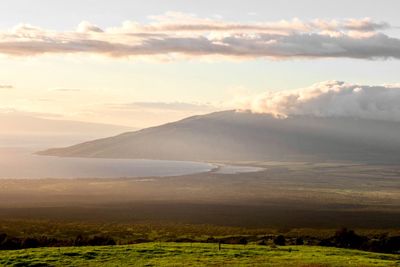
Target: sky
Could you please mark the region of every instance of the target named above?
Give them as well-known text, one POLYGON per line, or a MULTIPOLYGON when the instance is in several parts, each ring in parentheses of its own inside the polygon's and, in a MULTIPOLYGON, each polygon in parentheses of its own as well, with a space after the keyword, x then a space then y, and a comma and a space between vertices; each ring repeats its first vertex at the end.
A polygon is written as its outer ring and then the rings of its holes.
MULTIPOLYGON (((211 0, 197 1, 183 0, 179 1, 75 0, 63 1, 41 0, 1 0, 0 8, 0 112, 20 112, 36 116, 124 125, 134 127, 147 127, 193 115, 234 108, 245 98, 256 96, 259 105, 261 95, 308 87, 328 81, 346 81, 348 88, 369 87, 399 84, 400 54, 400 18, 398 14, 400 2, 396 0, 341 1, 288 0, 272 1, 239 1, 211 0)), ((254 101, 247 101, 247 105, 254 106, 254 101)))

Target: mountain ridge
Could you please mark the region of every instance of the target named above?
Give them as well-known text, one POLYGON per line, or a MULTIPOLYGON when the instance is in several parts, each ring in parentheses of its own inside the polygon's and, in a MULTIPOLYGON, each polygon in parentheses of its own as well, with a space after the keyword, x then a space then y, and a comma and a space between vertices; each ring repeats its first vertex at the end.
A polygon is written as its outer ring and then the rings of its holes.
POLYGON ((339 160, 378 161, 382 159, 397 161, 400 157, 400 123, 365 119, 332 117, 328 118, 304 116, 298 116, 281 119, 265 114, 255 114, 248 112, 238 112, 230 110, 189 117, 176 122, 169 123, 132 132, 128 132, 115 136, 91 141, 64 148, 56 148, 38 152, 42 155, 85 157, 118 158, 145 158, 152 159, 213 161, 218 160, 301 160, 305 159, 324 160, 339 160))

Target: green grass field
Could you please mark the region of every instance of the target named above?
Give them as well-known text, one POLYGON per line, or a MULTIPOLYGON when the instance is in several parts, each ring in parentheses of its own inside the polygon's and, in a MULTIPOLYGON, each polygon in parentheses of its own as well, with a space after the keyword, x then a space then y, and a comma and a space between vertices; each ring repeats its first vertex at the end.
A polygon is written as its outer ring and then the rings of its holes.
POLYGON ((252 245, 222 245, 222 249, 218 250, 218 244, 188 243, 148 243, 144 244, 104 247, 76 247, 54 248, 45 248, 10 251, 0 251, 0 266, 130 266, 310 266, 314 267, 321 266, 400 266, 400 255, 394 255, 364 252, 353 250, 322 247, 300 246, 288 246, 273 248, 268 246, 252 245))

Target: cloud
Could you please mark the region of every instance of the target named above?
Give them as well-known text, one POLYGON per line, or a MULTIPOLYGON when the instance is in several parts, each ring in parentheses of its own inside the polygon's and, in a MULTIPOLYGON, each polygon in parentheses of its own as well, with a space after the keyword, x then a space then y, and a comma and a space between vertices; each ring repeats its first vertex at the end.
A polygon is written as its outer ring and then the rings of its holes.
POLYGON ((217 108, 210 104, 191 103, 181 102, 131 102, 133 103, 119 104, 113 104, 112 107, 124 110, 124 109, 145 110, 161 111, 184 112, 206 112, 215 111, 217 108))
POLYGON ((40 28, 25 24, 16 26, 12 29, 0 31, 0 54, 16 56, 32 56, 46 54, 65 54, 84 53, 97 54, 112 57, 163 57, 170 59, 185 57, 195 58, 202 57, 222 57, 236 59, 270 58, 275 59, 310 58, 335 58, 339 57, 367 59, 375 59, 400 58, 400 39, 394 38, 385 34, 381 31, 392 27, 388 23, 382 22, 376 22, 370 19, 324 20, 318 19, 306 22, 296 19, 288 21, 241 23, 212 18, 201 18, 188 14, 169 12, 163 15, 150 17, 151 22, 144 24, 132 21, 123 22, 122 26, 104 29, 85 21, 79 24, 76 30, 60 32, 40 28))
POLYGON ((143 102, 111 103, 106 103, 89 105, 74 115, 86 121, 101 122, 112 122, 115 124, 126 125, 130 125, 141 128, 145 128, 179 120, 186 118, 190 116, 206 114, 223 109, 223 107, 219 108, 217 106, 210 103, 184 102, 143 102))
POLYGON ((78 92, 82 91, 80 89, 66 88, 56 88, 58 89, 54 89, 51 91, 60 92, 78 92))
POLYGON ((249 110, 255 113, 263 113, 270 114, 276 117, 284 118, 299 115, 305 115, 321 117, 348 117, 383 120, 400 121, 400 85, 393 85, 373 86, 353 84, 337 81, 327 81, 312 85, 311 87, 285 91, 269 92, 244 100, 241 105, 241 109, 249 110))
POLYGON ((4 115, 16 117, 24 116, 25 117, 29 117, 48 118, 60 118, 64 116, 58 114, 52 113, 37 112, 31 111, 21 110, 13 108, 6 108, 0 107, 0 116, 4 115))
POLYGON ((0 89, 14 89, 14 86, 12 85, 4 84, 0 84, 0 89))
POLYGON ((99 27, 96 25, 89 23, 91 22, 83 21, 78 26, 76 31, 79 33, 86 33, 95 32, 99 33, 104 31, 99 27))

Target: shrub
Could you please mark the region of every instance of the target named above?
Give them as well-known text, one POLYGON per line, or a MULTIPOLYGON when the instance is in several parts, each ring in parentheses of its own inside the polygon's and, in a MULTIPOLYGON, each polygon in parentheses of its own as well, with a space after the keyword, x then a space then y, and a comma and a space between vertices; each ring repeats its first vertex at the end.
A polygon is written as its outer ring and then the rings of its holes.
POLYGON ((21 243, 21 247, 24 248, 36 248, 40 246, 40 241, 35 238, 28 237, 28 238, 23 239, 21 243))
POLYGON ((297 237, 295 241, 295 244, 298 245, 304 245, 304 241, 302 237, 297 237))
POLYGON ((282 235, 278 235, 274 240, 274 244, 277 245, 281 246, 285 246, 286 242, 285 237, 282 235))
POLYGON ((357 249, 362 247, 363 243, 367 242, 369 240, 365 237, 363 237, 356 234, 353 230, 348 230, 347 228, 343 228, 339 230, 338 230, 335 235, 333 239, 335 246, 345 248, 353 248, 357 249))

